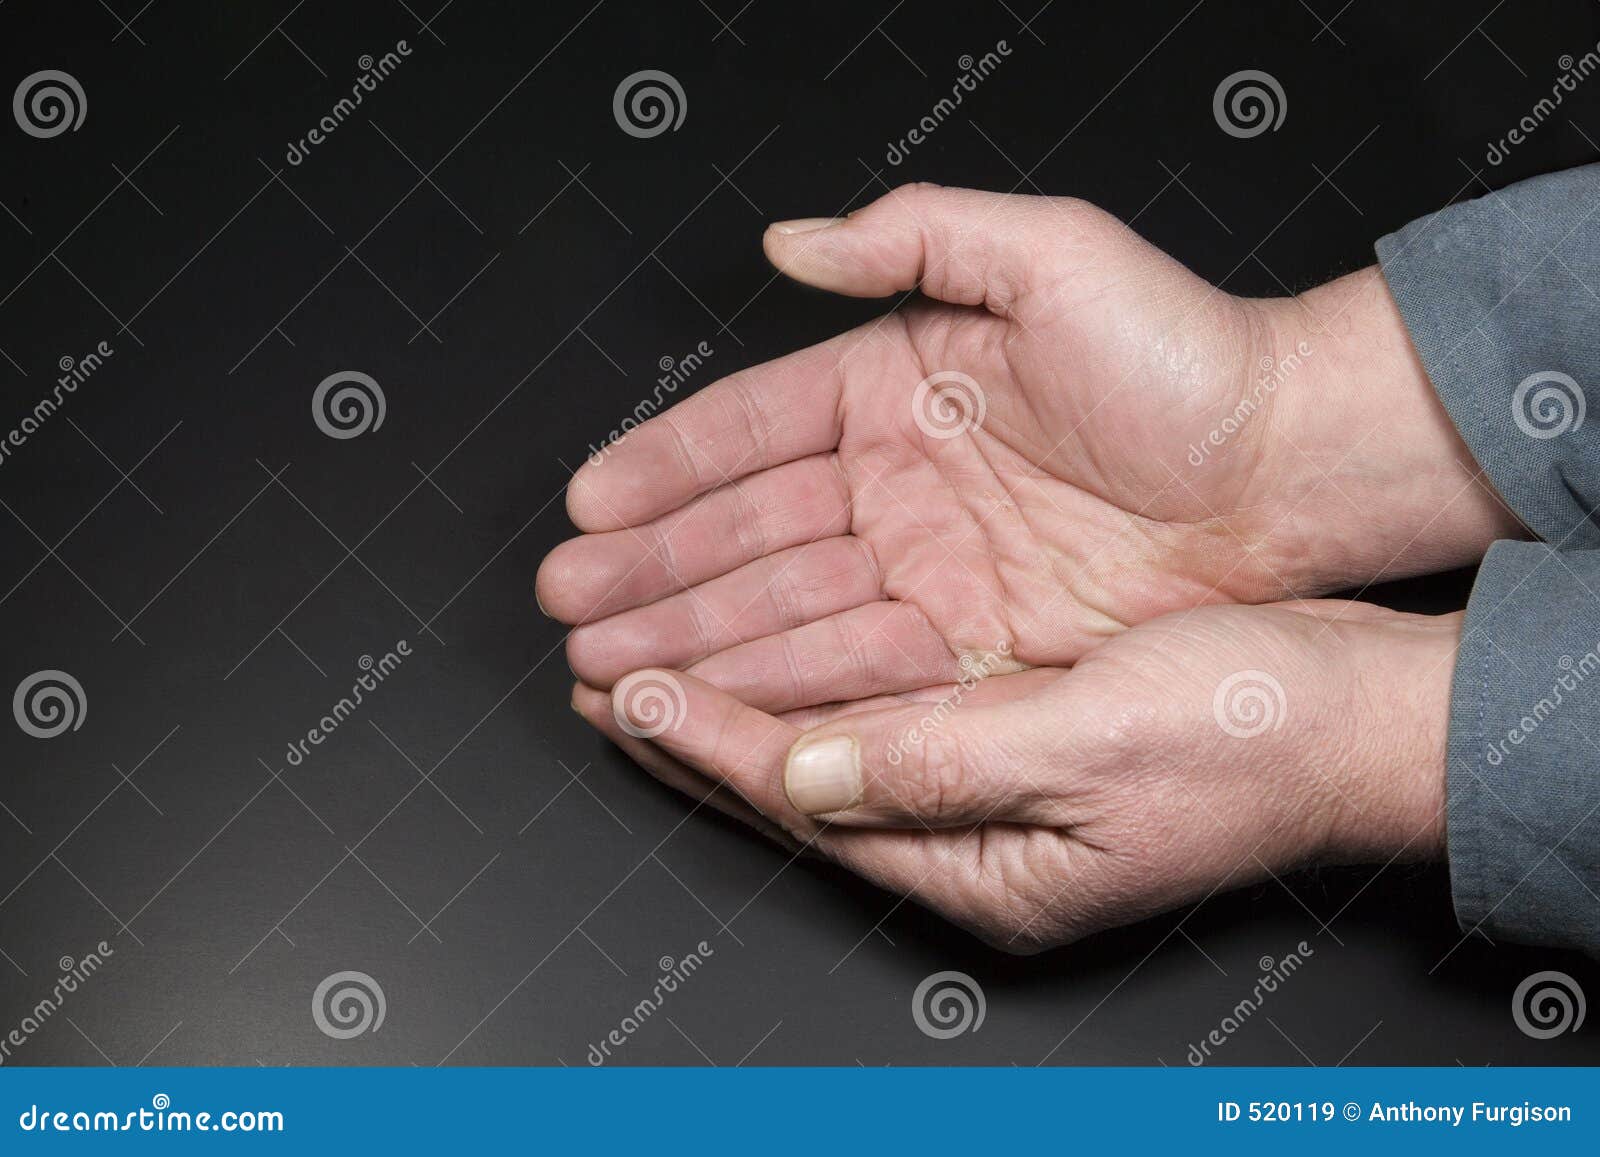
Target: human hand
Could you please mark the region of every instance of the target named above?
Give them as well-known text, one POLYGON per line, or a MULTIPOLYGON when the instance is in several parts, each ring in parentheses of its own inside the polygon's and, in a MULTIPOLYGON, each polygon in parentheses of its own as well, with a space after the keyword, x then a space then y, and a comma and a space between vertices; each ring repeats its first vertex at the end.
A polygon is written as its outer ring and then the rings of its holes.
POLYGON ((580 679, 602 688, 639 666, 681 667, 771 712, 901 691, 960 678, 962 658, 1007 649, 1010 669, 1068 664, 1123 627, 1204 602, 1265 602, 1465 563, 1519 528, 1487 489, 1423 375, 1381 278, 1371 269, 1294 299, 1251 301, 1217 291, 1105 213, 1078 201, 905 186, 837 224, 792 223, 767 230, 767 255, 790 277, 846 294, 880 296, 918 286, 934 300, 780 360, 736 373, 644 424, 574 474, 567 507, 584 536, 560 545, 541 566, 536 593, 547 613, 574 625, 567 657, 580 679), (964 399, 976 418, 981 395, 982 423, 963 427, 955 404, 964 399))
POLYGON ((1360 603, 1317 601, 1257 607, 1206 607, 1135 627, 1093 651, 1071 670, 1035 670, 925 690, 911 696, 808 709, 778 718, 750 707, 701 679, 669 671, 638 671, 607 694, 579 683, 573 707, 661 780, 727 811, 913 898, 1008 951, 1040 950, 1309 864, 1429 858, 1443 853, 1448 694, 1462 616, 1411 616, 1360 603))

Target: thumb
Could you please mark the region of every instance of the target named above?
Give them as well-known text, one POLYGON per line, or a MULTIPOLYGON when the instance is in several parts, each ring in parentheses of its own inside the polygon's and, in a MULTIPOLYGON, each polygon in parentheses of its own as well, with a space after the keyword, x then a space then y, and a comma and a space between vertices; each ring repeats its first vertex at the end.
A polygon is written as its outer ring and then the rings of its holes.
POLYGON ((1051 258, 1073 243, 1088 218, 1100 212, 1072 199, 1000 194, 920 183, 901 186, 845 218, 813 218, 773 223, 762 241, 767 256, 782 273, 807 284, 850 296, 881 297, 919 287, 930 297, 955 304, 986 305, 998 311, 1013 302, 1050 268, 1051 258))
POLYGON ((789 749, 784 768, 784 790, 792 807, 805 815, 826 816, 830 823, 873 827, 960 826, 992 820, 1051 822, 1045 793, 1028 780, 1027 730, 1007 707, 962 706, 948 699, 851 715, 803 734, 789 749))

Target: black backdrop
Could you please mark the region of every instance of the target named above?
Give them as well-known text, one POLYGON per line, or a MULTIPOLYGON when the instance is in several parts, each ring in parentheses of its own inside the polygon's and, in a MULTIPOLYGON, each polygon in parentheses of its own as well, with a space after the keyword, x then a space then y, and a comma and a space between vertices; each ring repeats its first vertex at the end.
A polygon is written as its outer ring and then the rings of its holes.
MULTIPOLYGON (((0 726, 0 1034, 52 993, 62 967, 107 943, 106 963, 11 1053, 9 1063, 583 1063, 587 1051, 652 991, 659 968, 707 943, 705 965, 614 1053, 619 1063, 1180 1063, 1251 989, 1262 963, 1306 941, 1315 954, 1225 1045, 1218 1063, 1564 1063, 1600 1059, 1593 1031, 1537 1042, 1512 1023, 1511 992, 1529 972, 1558 967, 1598 993, 1600 976, 1582 960, 1461 938, 1442 869, 1363 869, 1300 875, 1027 961, 995 955, 918 910, 684 806, 571 716, 560 628, 535 614, 529 584, 542 553, 568 534, 560 493, 571 468, 653 388, 662 359, 713 349, 689 386, 835 333, 881 310, 774 281, 758 247, 765 221, 840 212, 908 179, 1090 197, 1230 291, 1278 295, 1370 262, 1373 238, 1454 199, 1597 156, 1600 80, 1587 82, 1498 165, 1485 154, 1600 36, 1592 3, 1154 2, 807 3, 523 4, 388 0, 336 5, 11 1, 0 8, 0 88, 52 68, 79 82, 88 112, 79 129, 41 140, 0 119, 0 428, 18 427, 62 372, 105 342, 112 352, 0 466, 0 685, 61 669, 84 688, 80 727, 48 741, 0 726), (944 1041, 918 1031, 909 1004, 919 980, 945 968, 970 973, 987 996, 983 1029, 944 1041), (1282 126, 1247 140, 1220 131, 1211 102, 1220 79, 1245 68, 1270 72, 1288 101, 1282 126), (383 425, 350 440, 326 437, 311 418, 317 383, 345 369, 371 375, 387 401, 383 425), (681 127, 647 139, 621 132, 611 102, 621 79, 644 68, 671 73, 687 100, 681 127), (320 981, 345 970, 368 974, 386 999, 382 1027, 343 1041, 320 1032, 309 1007, 320 981), (401 639, 412 651, 347 723, 296 767, 285 749, 401 639), (1011 54, 907 160, 885 157, 975 58, 1005 41, 1011 54), (298 165, 285 155, 401 39, 410 51, 298 165)), ((1458 575, 1380 593, 1415 607, 1459 607, 1471 577, 1458 575)))

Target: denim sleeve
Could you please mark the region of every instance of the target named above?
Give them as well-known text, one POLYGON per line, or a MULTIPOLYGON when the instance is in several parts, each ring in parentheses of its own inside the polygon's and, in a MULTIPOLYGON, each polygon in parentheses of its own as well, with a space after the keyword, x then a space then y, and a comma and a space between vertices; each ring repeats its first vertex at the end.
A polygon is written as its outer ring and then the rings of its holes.
POLYGON ((1376 244, 1382 269, 1420 358, 1444 405, 1487 476, 1509 506, 1544 542, 1498 542, 1485 557, 1470 599, 1452 685, 1448 783, 1448 847, 1454 906, 1462 927, 1496 939, 1574 947, 1600 956, 1600 518, 1600 411, 1590 416, 1591 403, 1600 405, 1600 164, 1531 180, 1417 220, 1376 244))

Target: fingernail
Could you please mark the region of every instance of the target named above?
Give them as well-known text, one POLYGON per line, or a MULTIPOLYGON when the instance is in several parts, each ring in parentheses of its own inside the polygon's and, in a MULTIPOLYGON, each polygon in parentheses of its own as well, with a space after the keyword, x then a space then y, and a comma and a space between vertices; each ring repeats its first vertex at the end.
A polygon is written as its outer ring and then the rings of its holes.
POLYGON ((768 227, 775 232, 786 235, 813 232, 840 223, 845 218, 833 217, 829 218, 813 217, 776 222, 768 227))
POLYGON ((548 618, 552 617, 540 600, 536 588, 534 592, 536 605, 541 613, 548 618))
POLYGON ((803 814, 816 815, 843 810, 857 802, 861 792, 861 780, 856 743, 847 735, 797 745, 788 755, 785 772, 785 789, 791 804, 803 814))

